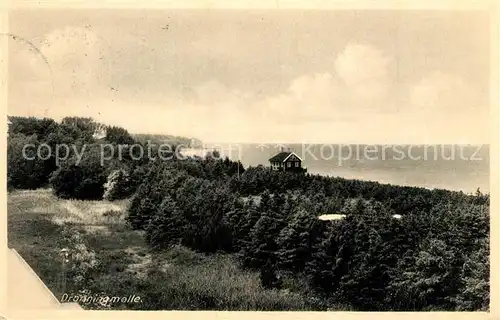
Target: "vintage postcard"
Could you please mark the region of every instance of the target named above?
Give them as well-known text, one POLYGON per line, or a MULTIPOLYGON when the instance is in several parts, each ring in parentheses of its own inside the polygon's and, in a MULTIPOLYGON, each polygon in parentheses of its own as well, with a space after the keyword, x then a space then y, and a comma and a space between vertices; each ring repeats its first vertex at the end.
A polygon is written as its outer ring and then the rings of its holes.
POLYGON ((131 5, 83 6, 32 3, 10 7, 2 35, 6 83, 6 112, 5 123, 7 267, 6 309, 24 311, 100 311, 307 311, 303 317, 362 312, 458 312, 448 317, 473 316, 491 317, 493 284, 490 280, 492 225, 495 165, 496 99, 496 7, 486 2, 465 8, 451 5, 426 8, 394 1, 382 7, 310 6, 271 1, 266 7, 206 4, 191 7, 131 5))

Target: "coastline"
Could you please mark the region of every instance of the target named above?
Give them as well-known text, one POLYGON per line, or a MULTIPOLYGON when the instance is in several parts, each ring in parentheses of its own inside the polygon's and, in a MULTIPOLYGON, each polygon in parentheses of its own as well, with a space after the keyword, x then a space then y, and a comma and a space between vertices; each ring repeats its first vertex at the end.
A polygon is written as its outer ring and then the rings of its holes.
MULTIPOLYGON (((414 160, 380 159, 373 161, 361 158, 346 159, 341 164, 338 157, 327 159, 316 159, 305 154, 304 166, 308 168, 308 173, 321 176, 354 180, 408 187, 424 188, 431 190, 437 189, 472 194, 479 188, 481 192, 486 193, 490 192, 489 177, 489 144, 465 144, 460 146, 468 150, 469 158, 478 160, 456 159, 434 159, 432 153, 429 160, 414 160), (478 148, 482 148, 480 156, 476 155, 478 148)), ((215 149, 219 151, 222 158, 228 156, 231 161, 240 160, 244 167, 268 166, 267 158, 286 144, 276 145, 269 144, 264 148, 257 144, 204 144, 204 148, 183 148, 181 153, 186 156, 203 156, 215 149)), ((459 145, 413 145, 403 144, 399 147, 431 148, 438 147, 446 148, 459 145)), ((366 144, 350 146, 383 146, 366 144)), ((292 147, 297 144, 287 144, 292 147)), ((313 152, 318 151, 318 147, 313 152)))

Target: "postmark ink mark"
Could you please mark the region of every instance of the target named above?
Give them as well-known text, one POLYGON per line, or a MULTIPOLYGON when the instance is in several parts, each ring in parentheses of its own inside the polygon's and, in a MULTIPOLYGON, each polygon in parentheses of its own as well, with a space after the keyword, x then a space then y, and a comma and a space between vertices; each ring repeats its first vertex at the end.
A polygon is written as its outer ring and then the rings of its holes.
MULTIPOLYGON (((54 81, 52 68, 47 58, 41 51, 41 50, 30 41, 20 36, 14 34, 8 33, 0 33, 1 36, 6 36, 14 40, 15 41, 22 43, 29 46, 30 50, 35 52, 44 62, 48 68, 50 73, 52 90, 52 96, 54 96, 55 89, 54 86, 54 81)), ((46 108, 45 113, 47 113, 47 109, 46 108)))

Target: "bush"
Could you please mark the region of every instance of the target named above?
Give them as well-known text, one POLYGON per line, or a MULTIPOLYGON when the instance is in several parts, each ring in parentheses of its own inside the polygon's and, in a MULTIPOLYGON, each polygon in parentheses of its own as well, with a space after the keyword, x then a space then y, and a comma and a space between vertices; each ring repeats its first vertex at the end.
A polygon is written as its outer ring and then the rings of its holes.
POLYGON ((138 186, 137 190, 132 199, 126 220, 135 229, 145 229, 149 222, 149 221, 156 211, 165 197, 167 195, 176 191, 181 181, 187 176, 179 172, 164 170, 160 167, 153 166, 153 169, 145 172, 144 182, 138 186))
POLYGON ((7 181, 8 189, 11 190, 15 188, 24 189, 35 189, 44 186, 48 181, 48 174, 45 170, 45 161, 39 159, 36 153, 39 142, 36 135, 27 136, 23 134, 12 134, 8 137, 7 160, 7 181), (28 145, 33 145, 25 149, 25 158, 23 155, 23 149, 28 145))
POLYGON ((187 223, 174 200, 168 195, 162 202, 155 214, 149 222, 146 228, 146 239, 153 249, 163 249, 178 243, 183 236, 186 223, 187 223))
POLYGON ((112 171, 108 176, 107 181, 104 186, 104 191, 103 198, 110 201, 115 200, 124 199, 130 195, 130 186, 129 188, 130 181, 128 173, 122 169, 112 171))
POLYGON ((280 289, 282 284, 274 266, 269 260, 260 270, 260 272, 259 276, 260 282, 263 288, 270 289, 274 288, 279 289, 280 289))
POLYGON ((94 172, 90 170, 75 164, 62 167, 56 170, 50 180, 55 195, 61 198, 70 199, 77 199, 96 200, 102 198, 104 191, 103 185, 105 180, 105 175, 98 171, 94 172))
POLYGON ((55 195, 62 198, 87 199, 102 199, 104 192, 104 185, 107 176, 104 166, 101 165, 99 149, 91 146, 91 149, 84 153, 80 163, 75 156, 59 167, 51 176, 50 181, 55 195))

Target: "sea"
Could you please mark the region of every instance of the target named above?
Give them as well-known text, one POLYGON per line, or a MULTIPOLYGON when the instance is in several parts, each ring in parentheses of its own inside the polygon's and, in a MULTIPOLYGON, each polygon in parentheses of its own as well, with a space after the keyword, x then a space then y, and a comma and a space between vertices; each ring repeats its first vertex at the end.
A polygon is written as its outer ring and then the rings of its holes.
POLYGON ((245 167, 262 165, 269 166, 269 158, 280 152, 293 152, 303 160, 302 166, 306 168, 308 173, 320 175, 379 182, 389 184, 461 191, 468 194, 476 192, 478 188, 483 193, 490 193, 490 150, 489 145, 467 145, 463 144, 453 145, 449 144, 437 145, 399 145, 327 144, 278 144, 274 143, 264 144, 236 143, 206 143, 202 148, 183 150, 182 154, 202 156, 210 151, 217 150, 221 157, 227 157, 233 160, 240 160, 245 167))

